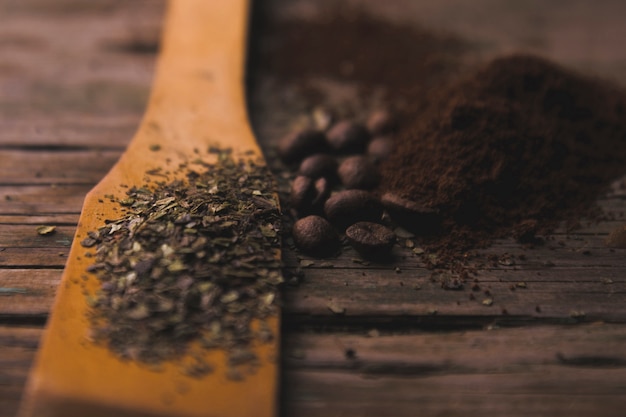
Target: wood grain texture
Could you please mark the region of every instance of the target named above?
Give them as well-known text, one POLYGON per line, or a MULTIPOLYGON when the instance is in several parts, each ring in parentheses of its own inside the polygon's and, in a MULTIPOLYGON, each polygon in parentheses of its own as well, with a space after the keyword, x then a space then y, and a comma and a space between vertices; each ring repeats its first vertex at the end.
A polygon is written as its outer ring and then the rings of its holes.
MULTIPOLYGON (((575 326, 547 326, 481 331, 421 332, 400 335, 370 330, 369 335, 339 332, 307 333, 293 332, 286 337, 283 344, 285 371, 282 376, 284 415, 315 416, 328 415, 329 409, 337 416, 414 416, 416 412, 426 415, 444 415, 455 416, 484 414, 553 416, 568 409, 568 415, 579 416, 602 415, 609 410, 618 410, 626 404, 623 393, 626 388, 626 357, 623 350, 626 328, 620 325, 590 324, 575 326)), ((0 361, 0 391, 7 407, 13 407, 26 377, 25 366, 33 358, 41 331, 37 328, 4 327, 0 327, 0 347, 4 354, 0 361)))
POLYGON ((53 119, 42 116, 33 116, 26 119, 2 120, 3 129, 0 133, 0 149, 28 149, 40 152, 50 148, 61 149, 69 149, 74 148, 95 150, 102 149, 111 149, 122 150, 128 143, 129 139, 140 121, 140 115, 138 111, 136 114, 113 116, 74 115, 66 118, 62 117, 53 119))

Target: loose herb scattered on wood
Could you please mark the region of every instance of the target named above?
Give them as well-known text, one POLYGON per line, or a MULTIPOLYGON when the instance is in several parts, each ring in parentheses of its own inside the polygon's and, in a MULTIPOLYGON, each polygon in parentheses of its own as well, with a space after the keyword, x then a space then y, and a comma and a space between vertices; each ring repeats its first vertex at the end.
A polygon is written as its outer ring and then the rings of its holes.
MULTIPOLYGON (((91 232, 82 242, 83 247, 95 248, 94 263, 87 269, 101 281, 101 289, 89 299, 93 340, 106 345, 119 357, 152 364, 181 357, 188 352, 189 343, 196 340, 204 348, 226 349, 231 370, 242 364, 254 364, 257 360, 250 346, 272 340, 273 335, 265 319, 276 313, 277 288, 283 282, 278 254, 280 246, 280 212, 270 171, 263 165, 251 160, 235 160, 230 152, 210 148, 211 153, 218 153, 218 161, 213 164, 195 160, 206 171, 196 172, 189 163, 180 167, 187 171, 185 180, 157 182, 155 186, 128 189, 126 197, 117 201, 126 211, 119 219, 107 221, 99 230, 91 232), (259 325, 251 325, 258 319, 259 325)), ((199 375, 195 366, 193 375, 199 377, 212 369, 203 365, 199 375)))

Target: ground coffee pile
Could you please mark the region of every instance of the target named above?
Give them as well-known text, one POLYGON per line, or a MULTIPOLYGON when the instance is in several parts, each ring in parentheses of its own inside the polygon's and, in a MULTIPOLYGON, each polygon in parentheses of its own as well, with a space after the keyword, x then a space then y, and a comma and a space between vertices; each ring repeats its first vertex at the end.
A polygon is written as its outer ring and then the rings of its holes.
POLYGON ((486 246, 496 238, 511 236, 525 242, 536 242, 535 236, 552 230, 560 221, 580 219, 588 214, 595 200, 612 179, 626 172, 626 95, 616 86, 578 74, 541 58, 526 56, 514 56, 497 59, 478 68, 472 63, 471 43, 446 35, 430 32, 414 25, 391 23, 355 10, 336 10, 313 19, 270 22, 267 32, 272 40, 258 49, 259 55, 254 60, 256 69, 275 78, 286 87, 299 89, 314 107, 333 92, 317 91, 317 97, 311 80, 323 78, 358 86, 361 102, 374 90, 384 90, 384 104, 398 115, 400 121, 393 154, 382 166, 382 179, 378 192, 391 191, 439 212, 442 218, 441 230, 418 243, 427 253, 436 253, 434 267, 448 267, 463 257, 465 251, 486 246))
POLYGON ((432 245, 461 250, 488 243, 492 238, 514 236, 522 239, 532 239, 533 234, 549 232, 559 221, 578 218, 589 208, 609 181, 626 172, 626 95, 613 85, 579 75, 540 58, 528 56, 512 56, 494 60, 466 79, 457 82, 432 97, 433 102, 426 112, 412 114, 412 119, 396 139, 396 147, 391 157, 384 162, 382 189, 390 189, 427 207, 438 209, 444 219, 443 237, 434 240, 432 245))

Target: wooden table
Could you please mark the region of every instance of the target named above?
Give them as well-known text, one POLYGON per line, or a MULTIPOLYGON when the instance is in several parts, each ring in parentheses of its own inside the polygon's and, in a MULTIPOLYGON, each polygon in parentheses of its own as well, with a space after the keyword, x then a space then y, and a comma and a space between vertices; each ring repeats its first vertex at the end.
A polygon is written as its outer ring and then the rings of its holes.
MULTIPOLYGON (((482 305, 483 291, 470 301, 469 291, 444 291, 430 279, 418 257, 408 256, 398 265, 364 265, 351 261, 356 255, 350 251, 327 267, 319 261, 306 269, 300 284, 285 289, 282 401, 284 416, 454 416, 481 415, 586 416, 619 415, 626 403, 626 250, 605 247, 606 234, 624 222, 626 191, 618 189, 599 204, 617 220, 583 225, 574 235, 558 230, 544 247, 526 250, 511 241, 500 241, 486 251, 498 255, 510 254, 516 262, 480 270, 480 288, 489 290, 494 305, 482 305)), ((0 416, 14 416, 68 252, 84 195, 117 160, 138 125, 149 90, 154 60, 154 45, 163 10, 162 1, 4 0, 0 2, 0 416), (37 235, 37 225, 56 225, 55 234, 37 235)), ((626 2, 580 0, 568 2, 516 1, 345 1, 371 9, 388 20, 405 20, 457 33, 481 45, 484 56, 520 49, 536 51, 569 65, 626 83, 626 29, 622 23, 626 2)), ((288 122, 298 116, 298 109, 284 107, 255 88, 250 113, 260 141, 267 146, 288 129, 288 122)), ((275 0, 263 3, 271 12, 292 16, 309 14, 325 2, 275 0)), ((286 273, 299 266, 296 253, 285 251, 286 273)))

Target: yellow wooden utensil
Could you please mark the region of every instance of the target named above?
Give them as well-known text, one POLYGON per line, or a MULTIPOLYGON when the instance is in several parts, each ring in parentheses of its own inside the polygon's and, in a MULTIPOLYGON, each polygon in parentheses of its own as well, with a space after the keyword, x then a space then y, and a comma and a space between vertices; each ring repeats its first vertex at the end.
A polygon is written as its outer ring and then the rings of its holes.
POLYGON ((89 231, 97 230, 105 220, 119 218, 119 204, 113 200, 124 198, 125 189, 119 185, 143 186, 147 171, 171 167, 198 157, 198 149, 206 150, 210 145, 233 149, 233 153, 262 157, 248 122, 244 93, 244 71, 249 5, 248 0, 170 0, 167 11, 163 40, 150 101, 139 130, 118 162, 107 175, 86 197, 76 235, 34 367, 31 373, 20 413, 24 417, 87 417, 158 416, 267 417, 276 415, 278 373, 279 315, 269 318, 269 326, 276 337, 270 343, 252 347, 260 361, 258 369, 238 382, 226 377, 226 353, 221 350, 202 350, 203 359, 215 366, 214 372, 197 379, 181 372, 180 364, 165 362, 157 369, 130 360, 122 361, 106 348, 89 340, 90 324, 85 293, 94 293, 100 285, 96 278, 83 279, 92 260, 86 256, 88 250, 79 244, 89 231))

